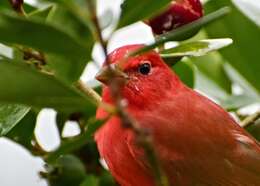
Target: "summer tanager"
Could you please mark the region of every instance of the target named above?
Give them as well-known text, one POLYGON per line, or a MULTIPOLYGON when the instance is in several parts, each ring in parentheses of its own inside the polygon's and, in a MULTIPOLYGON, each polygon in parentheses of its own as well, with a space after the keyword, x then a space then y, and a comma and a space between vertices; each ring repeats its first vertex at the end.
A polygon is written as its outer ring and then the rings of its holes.
MULTIPOLYGON (((153 146, 163 169, 168 178, 170 185, 175 186, 260 186, 260 147, 257 141, 235 122, 229 114, 219 106, 200 94, 189 88, 182 83, 173 71, 169 68, 155 51, 151 51, 135 57, 131 57, 120 67, 123 73, 118 73, 118 78, 126 78, 125 84, 120 89, 121 94, 127 104, 127 111, 131 117, 135 119, 141 127, 147 129, 150 133, 153 139, 153 146)), ((115 115, 110 118, 96 133, 95 136, 101 156, 106 162, 112 174, 120 185, 125 186, 155 186, 155 181, 153 174, 152 169, 143 150, 136 142, 136 136, 131 129, 123 129, 121 119, 115 115)), ((109 62, 115 65, 122 63, 122 59, 126 54, 143 46, 144 45, 130 45, 117 49, 109 55, 109 62)), ((114 104, 109 87, 109 79, 106 72, 107 68, 104 65, 104 70, 96 77, 105 84, 103 88, 102 98, 104 103, 114 104)), ((100 119, 107 117, 108 113, 100 107, 97 112, 96 117, 100 119)))

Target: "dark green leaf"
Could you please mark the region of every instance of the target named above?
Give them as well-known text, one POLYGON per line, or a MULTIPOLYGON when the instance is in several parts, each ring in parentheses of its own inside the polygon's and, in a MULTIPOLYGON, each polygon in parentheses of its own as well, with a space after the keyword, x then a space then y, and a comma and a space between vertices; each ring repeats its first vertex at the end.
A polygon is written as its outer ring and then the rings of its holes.
MULTIPOLYGON (((93 42, 92 39, 87 41, 88 40, 80 40, 79 37, 74 36, 72 33, 66 33, 66 30, 64 31, 56 26, 52 26, 41 21, 34 20, 28 20, 4 13, 0 13, 0 42, 14 44, 14 43, 24 45, 47 53, 47 64, 53 69, 57 76, 64 80, 72 81, 76 81, 79 77, 83 71, 86 64, 90 59, 90 56, 93 42)), ((90 33, 87 37, 91 38, 90 33)))
POLYGON ((194 56, 199 57, 197 56, 202 56, 210 52, 220 49, 229 45, 232 43, 232 39, 226 38, 222 38, 224 39, 211 39, 196 41, 180 43, 178 46, 167 49, 160 52, 161 56, 161 57, 165 58, 178 57, 190 56, 194 56))
POLYGON ((155 42, 138 50, 137 51, 132 53, 131 55, 136 55, 148 51, 169 41, 183 40, 181 39, 186 38, 187 38, 187 35, 191 34, 189 33, 194 33, 194 30, 197 30, 206 25, 228 14, 230 10, 228 7, 224 7, 197 20, 193 22, 178 28, 172 31, 165 34, 160 35, 155 42))
POLYGON ((25 117, 5 136, 12 140, 21 145, 22 145, 29 150, 33 149, 32 148, 32 140, 34 135, 34 131, 36 123, 37 114, 32 111, 28 112, 25 117))
POLYGON ((121 6, 122 11, 121 16, 118 27, 121 27, 126 26, 135 22, 144 20, 155 15, 167 7, 172 0, 159 0, 161 1, 155 0, 141 0, 143 1, 137 0, 124 0, 124 1, 121 6))
POLYGON ((220 7, 224 6, 228 6, 232 7, 232 13, 221 21, 211 25, 206 28, 207 33, 211 37, 229 37, 234 40, 234 44, 230 47, 226 48, 221 51, 221 54, 227 59, 230 64, 237 69, 239 73, 243 75, 251 85, 255 87, 259 93, 260 89, 259 77, 258 75, 260 71, 260 64, 258 60, 260 59, 260 49, 259 45, 260 41, 260 28, 256 24, 252 22, 244 15, 237 9, 233 6, 231 0, 219 0, 215 1, 211 0, 206 4, 206 8, 207 12, 216 10, 220 7))
POLYGON ((22 120, 25 115, 29 112, 30 108, 25 106, 20 105, 8 104, 1 104, 0 107, 0 137, 7 134, 13 127, 22 120))
POLYGON ((85 168, 82 162, 76 156, 70 155, 64 155, 57 159, 50 168, 49 172, 44 176, 47 177, 49 182, 50 186, 80 186, 80 184, 84 179, 86 175, 85 170, 85 168))
POLYGON ((191 61, 182 61, 180 62, 179 62, 172 67, 174 71, 178 76, 181 80, 181 81, 191 88, 195 87, 194 86, 195 80, 194 67, 192 63, 189 62, 191 61))
POLYGON ((69 111, 73 111, 84 110, 90 114, 95 111, 95 107, 89 99, 72 88, 69 87, 56 79, 52 76, 44 74, 33 69, 26 65, 21 63, 11 62, 7 60, 0 60, 0 67, 1 71, 0 76, 0 101, 3 102, 19 103, 39 107, 49 107, 54 108, 58 110, 69 111))
POLYGON ((47 20, 49 15, 50 15, 51 11, 55 10, 54 9, 54 6, 50 6, 48 7, 43 9, 37 10, 36 10, 32 12, 28 15, 28 18, 33 19, 31 18, 36 19, 40 19, 44 21, 46 21, 47 20))
POLYGON ((247 127, 246 128, 246 129, 250 134, 256 138, 256 140, 260 141, 260 121, 258 118, 258 121, 257 121, 253 124, 247 127))
POLYGON ((35 48, 49 53, 63 55, 69 58, 75 59, 82 55, 82 54, 86 52, 86 47, 82 44, 69 35, 55 27, 39 22, 25 19, 9 14, 4 13, 0 13, 0 41, 4 43, 16 43, 21 44, 35 48))
POLYGON ((92 175, 88 175, 83 182, 83 183, 80 184, 80 186, 99 186, 99 182, 98 177, 92 175))
POLYGON ((71 138, 64 140, 60 146, 57 150, 49 154, 48 155, 45 159, 46 162, 50 163, 54 161, 60 156, 66 154, 67 154, 78 149, 83 146, 90 141, 93 137, 94 132, 103 124, 103 121, 90 121, 87 126, 88 126, 87 130, 82 133, 81 135, 71 138))

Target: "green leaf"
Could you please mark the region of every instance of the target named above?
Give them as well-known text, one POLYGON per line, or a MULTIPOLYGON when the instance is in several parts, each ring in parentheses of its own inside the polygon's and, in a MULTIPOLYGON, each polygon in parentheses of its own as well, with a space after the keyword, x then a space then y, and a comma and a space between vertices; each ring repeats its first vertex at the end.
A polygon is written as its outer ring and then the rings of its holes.
POLYGON ((242 75, 246 78, 246 79, 259 93, 260 89, 259 77, 260 67, 260 63, 256 60, 260 59, 260 49, 259 45, 260 41, 260 28, 256 24, 252 22, 235 7, 231 4, 233 3, 229 0, 219 0, 215 1, 211 0, 206 4, 206 8, 207 12, 216 10, 220 7, 224 6, 228 6, 232 7, 232 13, 221 21, 211 25, 206 28, 207 34, 211 37, 229 37, 234 40, 234 44, 230 47, 224 49, 220 52, 236 70, 242 75))
POLYGON ((78 80, 79 77, 83 71, 85 66, 89 59, 86 59, 90 56, 92 47, 92 42, 88 43, 84 43, 75 37, 71 33, 67 33, 56 26, 52 26, 41 21, 24 19, 13 15, 4 13, 0 13, 0 42, 12 44, 19 44, 27 46, 47 53, 47 64, 51 66, 54 70, 58 77, 64 80, 68 80, 69 82, 78 80), (64 62, 61 65, 60 61, 64 62))
POLYGON ((32 148, 32 140, 34 136, 34 131, 36 123, 37 114, 32 111, 29 111, 23 119, 18 123, 17 124, 6 136, 8 138, 23 146, 29 150, 33 149, 32 148))
POLYGON ((195 79, 194 68, 193 64, 190 61, 186 60, 185 61, 181 61, 174 65, 172 68, 174 71, 178 76, 181 80, 181 81, 191 88, 193 88, 195 83, 195 79))
POLYGON ((231 93, 231 88, 232 84, 231 81, 224 68, 225 60, 218 52, 213 52, 204 56, 198 57, 192 57, 191 60, 204 75, 211 80, 220 88, 224 91, 229 94, 231 93))
POLYGON ((181 43, 177 46, 164 50, 160 53, 163 58, 179 57, 190 56, 196 56, 196 57, 205 55, 210 52, 215 51, 222 48, 232 44, 232 39, 226 38, 222 38, 224 39, 211 39, 196 41, 189 42, 185 42, 181 43))
POLYGON ((255 1, 249 0, 250 1, 240 0, 234 0, 232 1, 235 6, 252 21, 259 26, 260 26, 260 10, 259 1, 255 1))
POLYGON ((222 17, 228 14, 230 10, 228 7, 224 7, 199 19, 188 24, 178 28, 172 31, 165 34, 160 35, 156 40, 155 42, 140 49, 132 53, 131 55, 135 55, 146 52, 159 46, 169 41, 172 41, 183 40, 183 38, 187 38, 187 35, 191 34, 189 33, 194 33, 195 29, 196 31, 199 29, 203 26, 204 26, 212 22, 217 20, 222 17))
POLYGON ((0 41, 4 43, 15 43, 20 44, 34 48, 40 50, 54 54, 60 54, 73 59, 77 58, 86 52, 86 47, 82 44, 69 35, 53 26, 45 24, 40 22, 29 20, 22 18, 9 14, 4 13, 0 12, 0 41))
POLYGON ((108 27, 112 24, 113 20, 113 14, 112 10, 109 9, 105 11, 99 18, 99 23, 101 28, 104 29, 108 27))
POLYGON ((45 175, 48 179, 50 186, 79 186, 80 184, 84 179, 86 175, 84 166, 80 159, 75 156, 71 155, 66 155, 59 158, 58 158, 56 162, 54 162, 53 166, 49 167, 50 170, 48 171, 47 175, 45 175))
POLYGON ((0 137, 7 134, 10 130, 15 127, 15 125, 19 123, 28 112, 29 112, 30 108, 25 106, 20 105, 8 104, 1 104, 0 107, 0 137))
POLYGON ((150 17, 154 16, 167 7, 172 0, 162 0, 158 1, 152 0, 141 0, 143 1, 137 0, 124 0, 124 1, 121 6, 122 11, 118 27, 123 27, 138 21, 141 21, 150 17))
POLYGON ((195 88, 201 92, 202 92, 208 96, 216 100, 217 101, 219 101, 227 99, 228 96, 229 98, 229 94, 217 85, 213 80, 208 77, 203 73, 199 70, 196 70, 195 73, 196 80, 195 84, 195 88))
POLYGON ((98 177, 97 177, 93 175, 88 175, 85 179, 80 185, 81 186, 99 186, 99 182, 98 177))
POLYGON ((46 21, 47 20, 49 15, 50 15, 51 11, 53 11, 54 7, 55 6, 49 6, 43 9, 38 10, 40 9, 38 9, 34 11, 29 14, 28 13, 28 18, 33 19, 40 19, 44 21, 46 21))
POLYGON ((90 120, 87 125, 87 130, 85 131, 80 135, 63 141, 59 148, 53 152, 48 154, 45 158, 45 161, 49 163, 51 163, 55 161, 56 159, 62 155, 67 154, 76 150, 83 146, 90 141, 93 137, 94 132, 100 127, 101 127, 104 122, 103 121, 99 121, 93 120, 95 121, 90 120))
POLYGON ((229 64, 227 63, 225 63, 223 67, 227 75, 232 82, 238 85, 243 89, 244 93, 245 94, 251 97, 256 99, 260 99, 260 96, 256 89, 253 87, 252 86, 241 74, 229 64))
POLYGON ((229 97, 225 100, 221 101, 221 103, 220 104, 226 109, 230 111, 236 110, 242 107, 247 106, 254 103, 259 102, 260 104, 260 99, 257 99, 253 97, 251 97, 247 95, 234 95, 229 97))
POLYGON ((90 114, 95 112, 95 107, 91 100, 85 96, 78 92, 72 88, 64 84, 60 81, 54 78, 53 76, 47 75, 37 71, 22 63, 13 62, 6 60, 0 60, 0 67, 1 71, 0 76, 0 101, 2 102, 19 103, 23 104, 30 105, 41 108, 46 107, 50 107, 59 110, 68 112, 73 111, 84 111, 90 114))
POLYGON ((257 121, 253 124, 247 127, 246 128, 246 129, 250 134, 256 138, 256 140, 260 141, 260 122, 258 118, 258 121, 257 121))

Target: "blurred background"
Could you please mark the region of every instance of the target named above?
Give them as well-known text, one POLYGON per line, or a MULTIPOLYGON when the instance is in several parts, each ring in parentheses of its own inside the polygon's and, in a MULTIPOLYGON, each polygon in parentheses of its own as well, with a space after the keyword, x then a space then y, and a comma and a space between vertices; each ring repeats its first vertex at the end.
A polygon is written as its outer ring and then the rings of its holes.
MULTIPOLYGON (((194 68, 197 68, 194 72, 195 80, 195 89, 228 109, 235 118, 238 119, 237 114, 246 116, 254 113, 260 110, 259 98, 260 78, 260 50, 259 43, 255 44, 259 40, 260 34, 260 1, 256 0, 233 0, 232 2, 237 12, 245 17, 242 19, 233 21, 231 39, 234 35, 234 48, 239 45, 238 49, 233 51, 233 56, 229 56, 224 50, 223 53, 214 52, 202 57, 185 60, 198 62, 194 68), (249 47, 245 42, 245 46, 241 46, 240 37, 248 38, 249 41, 253 41, 249 47), (251 27, 258 28, 257 32, 252 31, 252 34, 258 33, 258 36, 250 35, 251 27), (236 58, 245 58, 251 55, 250 59, 236 61, 236 58), (248 48, 245 55, 239 52, 245 48, 248 48), (235 62, 226 62, 232 58, 235 62), (248 60, 251 63, 242 64, 248 60)), ((0 186, 46 186, 47 184, 38 174, 39 171, 43 170, 44 162, 39 158, 34 157, 22 147, 5 138, 3 136, 0 140, 0 186)), ((45 150, 50 151, 58 147, 60 143, 59 135, 55 123, 56 112, 51 109, 43 109, 37 117, 37 124, 35 132, 38 141, 45 150)), ((122 29, 113 34, 108 46, 109 51, 126 44, 149 43, 153 42, 154 38, 149 27, 141 22, 139 22, 122 29)), ((113 0, 113 4, 110 0, 98 0, 98 14, 100 15, 109 10, 112 12, 114 18, 119 17, 121 0, 113 0)), ((228 29, 221 21, 212 27, 208 27, 207 33, 203 29, 193 40, 207 38, 207 35, 214 36, 226 37, 224 28, 228 29)), ((94 77, 98 69, 97 65, 89 62, 81 78, 86 83, 93 86, 97 84, 94 77)), ((80 130, 77 124, 72 122, 67 122, 63 135, 68 136, 73 136, 78 134, 80 130)), ((100 66, 103 62, 104 58, 99 45, 95 45, 93 52, 93 58, 100 66)), ((48 5, 34 0, 25 0, 25 2, 37 7, 44 8, 48 5)), ((0 53, 7 56, 12 56, 12 50, 0 44, 0 53)), ((113 29, 114 23, 111 26, 105 29, 103 34, 108 37, 113 29)))

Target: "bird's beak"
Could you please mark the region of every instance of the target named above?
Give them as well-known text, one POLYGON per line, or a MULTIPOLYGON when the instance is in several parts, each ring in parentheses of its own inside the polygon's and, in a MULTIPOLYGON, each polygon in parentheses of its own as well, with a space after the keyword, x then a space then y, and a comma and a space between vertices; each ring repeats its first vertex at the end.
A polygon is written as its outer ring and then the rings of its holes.
POLYGON ((108 82, 113 78, 111 77, 125 80, 129 79, 128 75, 121 70, 120 68, 115 65, 117 64, 111 64, 110 67, 106 66, 102 67, 98 73, 97 74, 95 78, 99 81, 105 84, 106 84, 110 83, 108 82))

